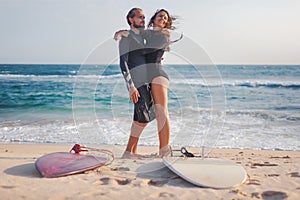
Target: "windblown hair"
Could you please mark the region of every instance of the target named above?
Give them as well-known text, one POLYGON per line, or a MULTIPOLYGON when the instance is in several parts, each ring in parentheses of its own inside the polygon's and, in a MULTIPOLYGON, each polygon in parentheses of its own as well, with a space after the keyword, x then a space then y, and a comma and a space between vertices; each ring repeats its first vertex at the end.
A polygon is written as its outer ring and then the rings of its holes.
POLYGON ((158 9, 155 13, 151 18, 148 24, 148 28, 149 28, 153 27, 154 21, 154 20, 159 13, 161 12, 165 12, 167 14, 168 18, 168 20, 165 27, 164 28, 172 30, 177 29, 171 24, 173 24, 173 20, 174 22, 177 18, 173 16, 170 15, 169 12, 164 9, 158 9))

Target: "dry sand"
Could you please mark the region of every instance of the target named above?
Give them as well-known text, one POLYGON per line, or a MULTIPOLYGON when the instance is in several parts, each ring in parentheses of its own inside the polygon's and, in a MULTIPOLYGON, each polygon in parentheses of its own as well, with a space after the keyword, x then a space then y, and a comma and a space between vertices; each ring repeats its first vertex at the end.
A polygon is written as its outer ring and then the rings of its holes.
MULTIPOLYGON (((48 153, 57 152, 68 152, 73 145, 18 144, 0 144, 0 198, 4 200, 9 199, 123 199, 231 199, 300 199, 300 151, 276 151, 254 150, 230 149, 216 149, 211 152, 210 157, 232 160, 240 164, 246 169, 248 176, 247 182, 237 187, 225 189, 214 189, 197 187, 183 180, 163 166, 160 158, 136 159, 120 159, 124 147, 107 146, 97 147, 112 150, 115 154, 115 159, 112 164, 80 174, 57 178, 42 178, 35 168, 34 164, 37 158, 48 153), (152 166, 156 166, 157 169, 146 172, 152 166)), ((139 147, 140 152, 147 153, 155 151, 155 147, 139 147)), ((197 149, 189 149, 194 153, 197 149)))

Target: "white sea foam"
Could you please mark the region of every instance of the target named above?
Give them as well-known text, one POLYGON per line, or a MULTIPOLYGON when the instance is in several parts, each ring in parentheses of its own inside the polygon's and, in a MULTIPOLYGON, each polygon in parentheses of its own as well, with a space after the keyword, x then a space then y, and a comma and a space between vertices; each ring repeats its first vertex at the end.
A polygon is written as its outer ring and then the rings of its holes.
MULTIPOLYGON (((300 67, 280 66, 276 67, 266 66, 254 66, 250 67, 238 66, 227 66, 218 68, 220 73, 206 68, 201 71, 202 75, 192 66, 166 66, 170 78, 169 101, 169 110, 171 122, 171 146, 178 146, 242 148, 300 150, 299 142, 300 118, 300 81, 300 67)), ((1 84, 0 97, 0 143, 9 142, 71 143, 76 142, 94 144, 100 144, 127 145, 132 117, 133 106, 129 101, 124 80, 117 66, 107 67, 87 66, 79 69, 79 66, 4 66, 0 66, 2 70, 0 77, 1 84), (26 75, 22 73, 33 73, 26 75)), ((155 120, 144 131, 139 141, 139 145, 159 145, 155 120)))
POLYGON ((233 87, 237 86, 242 87, 296 87, 300 88, 300 81, 298 80, 291 81, 287 80, 288 81, 268 80, 221 80, 217 80, 211 79, 213 80, 193 79, 173 79, 171 83, 172 84, 177 85, 195 85, 205 87, 218 87, 222 86, 227 87, 233 87))
MULTIPOLYGON (((189 109, 193 112, 179 117, 176 113, 170 113, 171 125, 171 145, 176 146, 190 146, 199 147, 203 146, 219 148, 223 147, 228 148, 254 148, 296 150, 300 149, 299 141, 300 137, 297 133, 300 127, 298 122, 289 121, 289 126, 286 126, 287 121, 278 122, 277 118, 285 117, 275 113, 266 115, 258 111, 252 112, 229 112, 222 118, 212 123, 211 113, 208 109, 200 111, 189 109)), ((25 124, 24 121, 20 122, 7 122, 0 125, 0 133, 1 142, 27 142, 50 143, 70 143, 79 142, 87 144, 99 144, 126 145, 130 131, 131 116, 124 118, 116 118, 112 119, 104 118, 98 118, 93 121, 77 121, 75 124, 72 120, 64 121, 57 120, 49 122, 45 121, 25 124)), ((156 122, 154 121, 145 129, 140 139, 140 145, 159 145, 157 134, 156 122)))

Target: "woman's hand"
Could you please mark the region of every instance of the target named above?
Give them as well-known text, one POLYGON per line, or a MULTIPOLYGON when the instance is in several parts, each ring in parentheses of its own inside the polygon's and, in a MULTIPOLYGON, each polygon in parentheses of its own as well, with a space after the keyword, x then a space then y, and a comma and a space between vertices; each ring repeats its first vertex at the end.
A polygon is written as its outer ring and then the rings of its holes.
POLYGON ((116 32, 114 36, 114 40, 119 41, 117 40, 121 40, 122 37, 128 37, 129 33, 129 31, 125 30, 120 30, 116 32))
POLYGON ((161 33, 169 37, 170 37, 170 33, 168 29, 164 28, 161 30, 161 33))
POLYGON ((129 88, 129 92, 130 100, 134 103, 136 103, 138 100, 140 96, 140 95, 137 89, 133 86, 129 88))

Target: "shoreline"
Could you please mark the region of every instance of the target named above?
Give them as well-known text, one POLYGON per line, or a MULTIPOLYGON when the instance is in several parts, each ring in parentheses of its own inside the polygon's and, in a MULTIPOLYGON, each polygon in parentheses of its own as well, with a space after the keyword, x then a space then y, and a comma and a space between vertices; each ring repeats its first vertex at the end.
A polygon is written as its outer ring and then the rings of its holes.
MULTIPOLYGON (((123 199, 125 195, 131 199, 297 199, 300 194, 300 151, 264 150, 242 149, 213 149, 208 157, 227 159, 242 165, 246 171, 248 175, 246 182, 237 187, 222 189, 201 188, 193 185, 185 181, 163 166, 146 173, 137 173, 137 170, 152 163, 161 163, 161 159, 157 158, 137 159, 120 159, 125 147, 123 146, 104 145, 94 146, 93 147, 111 150, 115 155, 115 159, 110 165, 101 167, 81 174, 73 175, 57 178, 42 178, 35 168, 34 163, 36 159, 46 154, 56 152, 67 152, 71 149, 73 145, 67 144, 42 144, 38 143, 32 144, 21 144, 9 143, 5 144, 0 144, 0 167, 1 171, 0 188, 0 192, 3 199, 39 199, 43 198, 50 199, 65 199, 69 198, 76 199, 123 199)), ((157 151, 157 147, 149 146, 139 146, 139 153, 144 154, 152 153, 157 151)), ((189 148, 189 152, 197 152, 200 148, 189 148)))
MULTIPOLYGON (((39 142, 25 142, 13 141, 11 142, 0 142, 0 146, 5 145, 25 145, 50 146, 65 147, 69 146, 71 150, 75 143, 61 143, 49 142, 45 143, 39 142)), ((292 150, 294 149, 287 149, 275 148, 271 149, 265 148, 253 148, 227 147, 215 147, 213 148, 205 147, 205 149, 211 149, 212 151, 217 150, 228 150, 226 149, 235 150, 256 151, 273 151, 278 152, 282 151, 287 152, 300 152, 300 149, 292 150)), ((114 147, 118 149, 125 149, 126 147, 125 145, 121 144, 88 144, 78 143, 81 145, 91 147, 106 147, 110 148, 114 147)), ((150 145, 137 144, 139 148, 140 146, 142 150, 145 151, 145 149, 151 150, 155 150, 156 146, 150 145)), ((195 146, 189 147, 185 146, 186 148, 191 149, 199 153, 202 147, 193 147, 195 146)), ((183 146, 175 146, 171 145, 172 149, 179 149, 183 146)))

